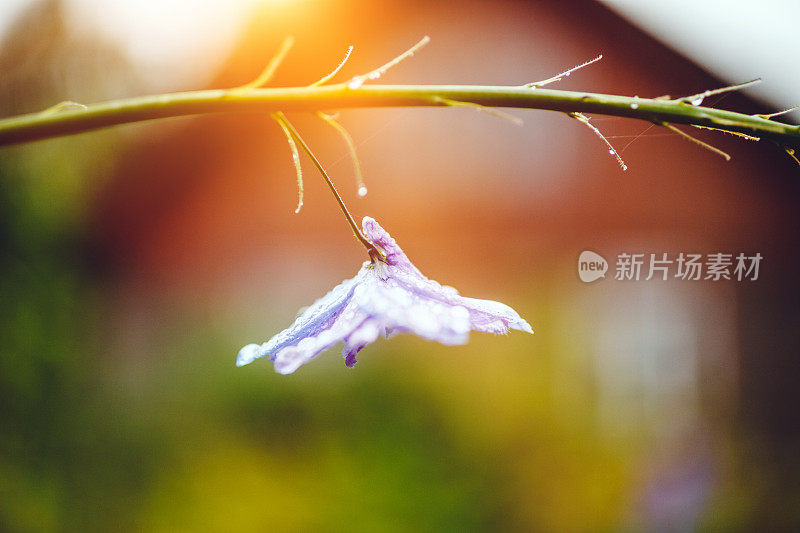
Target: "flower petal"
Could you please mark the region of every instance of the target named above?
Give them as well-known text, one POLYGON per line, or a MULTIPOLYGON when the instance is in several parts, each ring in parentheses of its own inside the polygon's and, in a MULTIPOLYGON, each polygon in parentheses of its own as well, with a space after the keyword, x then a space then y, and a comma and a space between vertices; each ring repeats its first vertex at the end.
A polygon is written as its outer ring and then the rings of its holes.
MULTIPOLYGON (((469 312, 469 328, 481 332, 499 334, 504 334, 513 328, 533 334, 531 326, 510 307, 495 301, 463 297, 452 287, 444 286, 433 280, 429 279, 413 266, 394 240, 373 218, 365 217, 362 224, 366 235, 387 254, 388 264, 378 266, 380 278, 385 282, 383 286, 396 286, 407 293, 415 295, 419 300, 427 300, 430 308, 438 308, 431 302, 439 302, 443 307, 454 306, 466 308, 469 312)), ((390 324, 395 327, 407 330, 430 340, 440 340, 434 336, 425 333, 424 329, 413 328, 390 324)), ((401 308, 405 305, 410 305, 407 298, 405 303, 396 300, 395 305, 401 308)), ((446 344, 460 344, 466 342, 466 336, 462 342, 446 342, 446 344)), ((412 309, 405 309, 410 313, 412 309)))
POLYGON ((493 333, 506 333, 512 328, 532 333, 531 326, 511 308, 499 302, 462 297, 453 287, 444 286, 424 276, 409 260, 395 241, 373 218, 365 217, 362 224, 365 236, 385 254, 385 261, 366 262, 354 278, 344 281, 303 312, 290 327, 274 336, 262 345, 253 344, 243 347, 237 358, 237 365, 242 366, 268 354, 277 372, 284 374, 292 373, 323 351, 344 340, 343 355, 347 366, 352 367, 356 362, 356 354, 382 334, 387 337, 400 333, 412 333, 423 338, 450 345, 467 343, 470 330, 493 333))
POLYGON ((330 328, 337 317, 352 296, 352 292, 362 278, 372 269, 366 266, 371 263, 366 263, 356 276, 343 282, 306 309, 295 321, 290 327, 282 331, 257 348, 258 345, 248 345, 241 350, 237 357, 237 366, 243 366, 250 363, 256 359, 275 353, 283 348, 297 344, 306 338, 314 336, 325 330, 330 328))
POLYGON ((351 336, 368 318, 358 307, 355 303, 349 302, 341 311, 326 329, 318 330, 312 335, 305 337, 295 344, 284 347, 276 351, 272 357, 275 370, 282 374, 292 373, 302 365, 308 362, 324 351, 351 336))
POLYGON ((504 334, 508 332, 510 328, 515 329, 529 333, 533 333, 533 330, 529 323, 520 317, 518 313, 508 306, 499 302, 488 300, 478 299, 466 297, 459 297, 460 302, 467 308, 470 314, 470 322, 473 330, 487 333, 504 334))
POLYGON ((467 342, 470 328, 469 312, 461 305, 451 305, 428 298, 407 290, 392 278, 383 281, 378 274, 371 277, 365 277, 363 282, 354 290, 352 300, 357 305, 369 316, 380 317, 382 324, 388 335, 400 332, 409 332, 426 339, 440 342, 449 345, 463 344, 467 342))
POLYGON ((373 319, 367 319, 345 339, 345 346, 343 350, 343 354, 346 366, 353 368, 357 361, 355 356, 362 348, 371 343, 376 341, 382 330, 379 320, 373 319))
POLYGON ((422 276, 418 269, 413 265, 405 254, 392 237, 371 217, 365 216, 362 221, 362 230, 367 239, 386 254, 387 263, 397 268, 403 268, 422 276))

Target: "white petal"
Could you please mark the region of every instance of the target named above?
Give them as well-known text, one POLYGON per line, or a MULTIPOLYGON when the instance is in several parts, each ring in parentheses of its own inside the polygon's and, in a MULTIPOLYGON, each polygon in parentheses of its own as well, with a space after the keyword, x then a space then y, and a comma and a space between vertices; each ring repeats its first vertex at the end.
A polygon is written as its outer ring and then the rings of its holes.
POLYGON ((352 301, 361 308, 364 313, 370 316, 379 317, 383 326, 388 333, 407 332, 412 333, 428 340, 432 340, 450 345, 467 343, 470 327, 468 310, 459 305, 455 306, 420 296, 406 290, 392 279, 385 281, 375 278, 366 278, 354 291, 352 301))
POLYGON ((314 336, 331 327, 337 316, 346 305, 352 295, 353 289, 366 274, 372 270, 364 265, 355 277, 344 281, 304 310, 291 326, 275 335, 259 347, 255 345, 248 345, 241 350, 237 359, 237 366, 242 366, 248 364, 258 358, 273 354, 282 349, 296 344, 306 337, 314 336))
POLYGON ((368 318, 356 305, 350 302, 341 311, 329 327, 304 338, 295 344, 287 346, 276 351, 272 358, 275 370, 282 374, 288 374, 293 372, 302 365, 310 361, 323 351, 344 340, 368 318))
POLYGON ((345 340, 345 346, 342 352, 348 367, 352 367, 356 362, 356 355, 362 348, 376 340, 383 329, 377 319, 367 319, 354 331, 345 340))
POLYGON ((256 359, 262 357, 267 354, 263 353, 262 352, 261 346, 257 344, 249 344, 241 349, 237 357, 236 366, 240 367, 250 363, 256 359))

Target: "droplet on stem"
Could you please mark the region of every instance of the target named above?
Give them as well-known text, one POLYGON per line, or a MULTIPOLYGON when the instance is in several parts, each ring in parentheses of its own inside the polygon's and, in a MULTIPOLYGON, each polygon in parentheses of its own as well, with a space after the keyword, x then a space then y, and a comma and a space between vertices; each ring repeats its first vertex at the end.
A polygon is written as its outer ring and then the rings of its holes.
POLYGON ((363 84, 364 83, 364 79, 360 76, 355 76, 357 77, 352 78, 350 82, 348 84, 348 88, 352 89, 356 89, 360 88, 363 84))
POLYGON ((695 106, 699 106, 703 103, 704 97, 705 96, 698 96, 698 97, 690 101, 691 105, 695 106))
POLYGON ((361 186, 358 190, 358 194, 360 197, 364 197, 366 196, 368 191, 366 187, 365 186, 361 186))

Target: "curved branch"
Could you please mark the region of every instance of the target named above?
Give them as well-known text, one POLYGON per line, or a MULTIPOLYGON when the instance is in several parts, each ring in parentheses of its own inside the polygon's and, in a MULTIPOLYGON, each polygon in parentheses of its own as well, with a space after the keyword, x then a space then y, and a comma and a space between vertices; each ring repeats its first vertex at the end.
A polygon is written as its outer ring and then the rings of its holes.
POLYGON ((457 101, 492 107, 537 109, 573 113, 601 114, 643 120, 659 124, 666 123, 702 126, 768 139, 786 148, 800 148, 800 126, 784 124, 763 117, 692 105, 682 100, 653 99, 525 87, 441 85, 366 85, 351 89, 346 83, 329 86, 216 90, 196 91, 139 97, 89 105, 84 109, 69 108, 55 112, 45 112, 0 119, 0 146, 80 133, 128 123, 191 115, 239 112, 314 111, 329 109, 426 106, 448 107, 447 101, 457 101))

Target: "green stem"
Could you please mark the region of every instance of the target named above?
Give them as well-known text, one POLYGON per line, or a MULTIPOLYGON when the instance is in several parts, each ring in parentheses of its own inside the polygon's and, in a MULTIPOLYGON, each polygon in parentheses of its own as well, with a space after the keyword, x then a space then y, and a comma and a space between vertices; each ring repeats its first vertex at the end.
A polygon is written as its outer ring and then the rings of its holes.
POLYGON ((680 100, 664 100, 524 87, 486 86, 439 86, 365 85, 352 90, 345 83, 327 86, 194 91, 133 98, 89 105, 84 109, 67 109, 55 112, 28 114, 0 120, 0 146, 79 133, 127 123, 163 118, 214 113, 281 111, 315 111, 323 109, 429 106, 448 106, 447 100, 472 103, 484 106, 538 109, 572 113, 600 114, 645 120, 659 125, 664 123, 698 125, 746 134, 770 140, 782 146, 800 149, 800 126, 784 124, 756 116, 692 105, 680 100))

